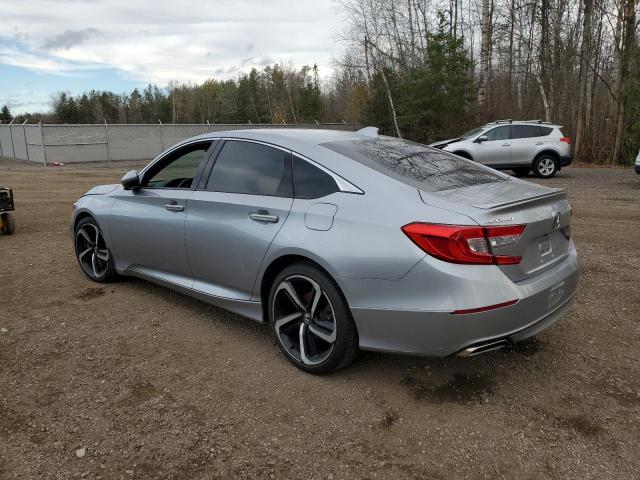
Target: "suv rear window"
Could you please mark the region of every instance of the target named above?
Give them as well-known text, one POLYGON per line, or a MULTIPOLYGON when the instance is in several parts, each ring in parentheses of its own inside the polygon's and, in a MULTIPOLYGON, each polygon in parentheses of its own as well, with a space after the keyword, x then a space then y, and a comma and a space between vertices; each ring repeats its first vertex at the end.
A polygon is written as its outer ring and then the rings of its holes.
POLYGON ((426 191, 439 191, 502 181, 506 178, 471 161, 443 151, 412 142, 391 137, 380 137, 376 139, 370 139, 339 141, 320 144, 324 147, 359 162, 400 181, 426 191))
POLYGON ((511 125, 511 138, 514 139, 529 138, 546 136, 550 134, 553 129, 552 128, 532 125, 511 125))

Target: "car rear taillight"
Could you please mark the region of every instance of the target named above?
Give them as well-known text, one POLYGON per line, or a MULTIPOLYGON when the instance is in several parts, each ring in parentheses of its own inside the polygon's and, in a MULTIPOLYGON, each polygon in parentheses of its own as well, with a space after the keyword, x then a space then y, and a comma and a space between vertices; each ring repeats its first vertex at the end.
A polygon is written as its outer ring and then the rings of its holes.
POLYGON ((517 264, 522 260, 520 256, 495 255, 494 249, 515 244, 525 229, 524 225, 488 227, 480 227, 422 223, 416 222, 402 227, 402 231, 419 247, 427 253, 441 260, 453 263, 466 264, 495 264, 500 265, 517 264))
POLYGON ((568 137, 563 137, 559 139, 561 140, 559 141, 569 144, 571 144, 571 139, 568 137))

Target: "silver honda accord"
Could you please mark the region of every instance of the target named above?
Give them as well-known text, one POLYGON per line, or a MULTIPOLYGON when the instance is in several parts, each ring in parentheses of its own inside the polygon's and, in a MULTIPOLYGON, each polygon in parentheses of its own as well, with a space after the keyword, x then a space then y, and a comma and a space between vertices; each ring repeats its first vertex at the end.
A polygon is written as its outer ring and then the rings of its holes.
POLYGON ((377 129, 369 127, 356 132, 292 129, 258 129, 212 133, 190 138, 163 152, 140 172, 130 171, 119 184, 94 187, 76 202, 71 225, 76 257, 84 273, 95 282, 109 282, 125 274, 152 281, 260 322, 268 322, 282 351, 294 365, 308 372, 326 374, 352 362, 359 349, 433 356, 471 356, 528 338, 555 323, 574 302, 580 268, 570 230, 571 208, 563 191, 523 181, 446 152, 412 142, 378 135, 377 129))

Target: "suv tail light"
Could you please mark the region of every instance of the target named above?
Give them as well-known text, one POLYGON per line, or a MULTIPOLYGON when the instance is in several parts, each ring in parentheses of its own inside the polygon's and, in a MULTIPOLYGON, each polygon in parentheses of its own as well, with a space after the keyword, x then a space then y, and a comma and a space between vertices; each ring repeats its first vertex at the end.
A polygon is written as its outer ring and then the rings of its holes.
POLYGON ((493 249, 516 243, 525 229, 524 225, 479 227, 423 223, 415 222, 402 227, 402 231, 419 247, 427 253, 441 260, 453 263, 466 264, 494 264, 498 265, 517 264, 522 260, 520 256, 495 255, 493 249))
POLYGON ((559 141, 569 144, 571 144, 571 139, 568 137, 563 137, 559 139, 561 140, 559 141))

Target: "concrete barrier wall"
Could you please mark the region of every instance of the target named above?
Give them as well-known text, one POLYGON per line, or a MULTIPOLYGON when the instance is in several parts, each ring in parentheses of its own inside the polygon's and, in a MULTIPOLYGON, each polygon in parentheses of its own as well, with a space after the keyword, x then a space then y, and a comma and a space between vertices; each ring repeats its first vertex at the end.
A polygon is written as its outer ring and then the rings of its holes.
POLYGON ((103 162, 126 160, 150 160, 166 149, 185 139, 209 132, 224 131, 251 128, 320 128, 353 131, 360 125, 342 124, 286 125, 282 124, 178 124, 124 124, 56 125, 50 124, 32 125, 0 125, 0 155, 4 157, 25 160, 45 164, 55 162, 70 163, 103 162))
POLYGON ((12 143, 14 150, 14 157, 20 159, 27 160, 27 148, 25 138, 25 129, 20 125, 13 125, 9 126, 12 139, 12 143))
POLYGON ((39 125, 24 125, 25 133, 27 153, 28 160, 37 163, 44 163, 42 139, 42 131, 39 125))
POLYGON ((10 158, 15 158, 11 137, 11 132, 9 126, 5 125, 0 125, 0 156, 10 158))

